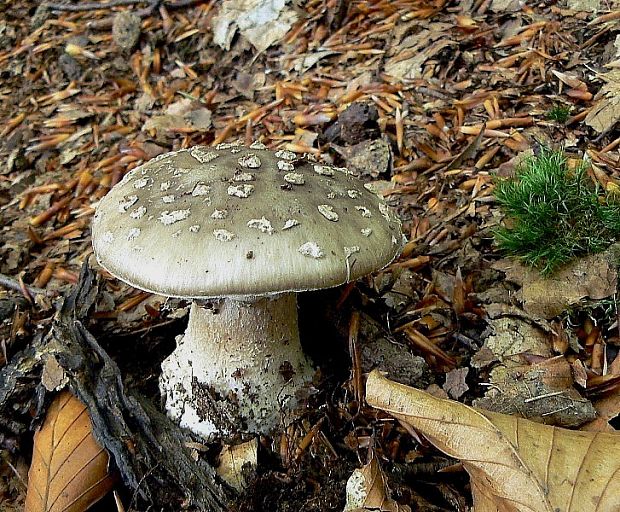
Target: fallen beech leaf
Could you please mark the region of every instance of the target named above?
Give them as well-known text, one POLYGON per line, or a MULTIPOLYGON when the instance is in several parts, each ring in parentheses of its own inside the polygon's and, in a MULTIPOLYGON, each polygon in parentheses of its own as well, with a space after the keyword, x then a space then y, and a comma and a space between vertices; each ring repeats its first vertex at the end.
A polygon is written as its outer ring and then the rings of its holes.
POLYGON ((509 368, 498 366, 491 371, 489 387, 484 397, 474 400, 473 405, 489 411, 517 416, 545 424, 571 428, 577 427, 596 418, 596 411, 590 401, 583 398, 573 386, 574 382, 570 364, 562 355, 529 365, 522 365, 509 368))
POLYGON ((354 471, 348 480, 346 486, 346 504, 343 512, 361 512, 365 511, 388 512, 410 512, 411 508, 406 505, 401 505, 389 497, 389 490, 384 472, 382 470, 376 457, 374 455, 370 462, 361 468, 354 471))
POLYGON ((285 2, 274 2, 266 0, 247 0, 240 2, 233 0, 225 0, 219 4, 217 15, 212 20, 213 42, 225 50, 229 50, 234 36, 237 30, 260 52, 264 51, 270 46, 280 40, 297 20, 299 15, 285 2))
POLYGON ((620 118, 620 99, 619 95, 620 89, 620 70, 613 70, 607 73, 598 76, 606 82, 597 95, 597 101, 586 117, 584 122, 600 133, 604 133, 613 128, 620 118))
POLYGON ((560 72, 556 70, 552 70, 552 73, 562 82, 569 87, 574 89, 587 91, 587 86, 584 82, 573 76, 560 72))
POLYGON ((597 400, 593 404, 598 414, 598 418, 583 426, 581 430, 607 432, 614 432, 616 431, 610 423, 613 420, 620 417, 620 391, 617 388, 606 396, 597 400))
POLYGON ((484 344, 494 355, 496 359, 508 366, 515 366, 515 356, 526 353, 543 357, 551 357, 551 352, 547 334, 537 325, 533 325, 517 317, 506 316, 488 320, 489 326, 484 344))
POLYGON ((539 424, 510 416, 478 410, 459 403, 435 398, 422 391, 389 381, 376 370, 368 376, 366 394, 367 404, 385 411, 424 434, 435 446, 450 456, 460 459, 470 476, 475 508, 476 512, 557 512, 582 512, 586 511, 611 512, 620 510, 620 436, 616 434, 573 431, 539 424))
POLYGON ((570 262, 548 277, 544 277, 535 269, 528 267, 516 260, 501 260, 493 264, 493 268, 506 273, 506 279, 522 286, 516 297, 523 300, 523 308, 528 314, 550 319, 561 314, 565 310, 586 297, 595 300, 599 300, 614 294, 616 290, 617 278, 616 263, 620 250, 620 246, 614 245, 602 253, 588 255, 570 262))
POLYGON ((416 79, 421 78, 424 63, 433 57, 447 47, 456 45, 456 43, 448 38, 441 37, 439 40, 433 41, 439 35, 443 36, 442 32, 438 31, 434 33, 424 29, 418 34, 403 41, 402 46, 409 47, 404 50, 399 52, 393 57, 388 60, 385 65, 385 73, 399 80, 408 79, 416 79))
POLYGON ((92 426, 86 407, 67 390, 57 396, 49 408, 45 421, 34 437, 33 458, 29 473, 28 488, 24 512, 82 512, 102 497, 113 487, 114 479, 108 470, 109 457, 106 451, 97 443, 92 434, 92 426))
POLYGON ((464 15, 457 15, 456 18, 457 26, 461 28, 469 28, 476 27, 477 25, 476 21, 471 18, 471 17, 464 15))
POLYGON ((463 367, 452 370, 446 374, 446 380, 442 388, 454 399, 458 399, 470 389, 466 382, 466 378, 469 371, 469 367, 463 367))
POLYGON ((447 171, 459 168, 467 159, 472 158, 477 152, 479 148, 485 132, 487 128, 485 121, 481 127, 477 135, 474 137, 472 139, 466 148, 459 154, 447 165, 446 170, 447 171))
POLYGON ((247 479, 253 475, 257 465, 257 450, 258 446, 257 437, 246 442, 235 445, 225 445, 218 458, 219 464, 216 471, 227 483, 239 491, 241 491, 246 488, 248 484, 247 479))

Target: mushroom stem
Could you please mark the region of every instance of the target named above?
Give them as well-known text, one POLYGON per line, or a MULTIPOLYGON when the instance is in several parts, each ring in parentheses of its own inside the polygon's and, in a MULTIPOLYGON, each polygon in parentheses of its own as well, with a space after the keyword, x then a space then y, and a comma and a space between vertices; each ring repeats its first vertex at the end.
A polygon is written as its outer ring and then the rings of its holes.
POLYGON ((195 301, 191 307, 187 331, 177 339, 177 348, 162 364, 161 389, 166 401, 166 410, 170 416, 180 421, 181 425, 207 438, 213 435, 228 435, 240 432, 268 433, 289 417, 297 405, 296 394, 312 379, 313 371, 302 350, 299 338, 296 295, 290 292, 270 298, 261 297, 249 300, 222 299, 215 302, 213 308, 204 308, 195 301))

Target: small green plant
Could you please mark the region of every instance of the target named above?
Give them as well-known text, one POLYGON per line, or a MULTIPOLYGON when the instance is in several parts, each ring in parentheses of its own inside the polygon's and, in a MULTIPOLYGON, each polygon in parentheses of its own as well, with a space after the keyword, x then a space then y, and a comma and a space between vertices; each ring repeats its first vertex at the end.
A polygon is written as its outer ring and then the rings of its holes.
POLYGON ((551 120, 562 124, 566 123, 569 118, 571 109, 570 106, 557 103, 548 111, 546 116, 548 120, 551 120))
POLYGON ((620 202, 613 196, 602 193, 586 174, 586 166, 582 165, 575 169, 569 169, 565 155, 561 152, 544 149, 538 155, 525 160, 516 170, 514 177, 497 180, 494 193, 497 201, 505 214, 504 225, 495 231, 496 244, 508 255, 517 257, 527 264, 538 268, 546 276, 574 257, 603 250, 620 237, 620 202))

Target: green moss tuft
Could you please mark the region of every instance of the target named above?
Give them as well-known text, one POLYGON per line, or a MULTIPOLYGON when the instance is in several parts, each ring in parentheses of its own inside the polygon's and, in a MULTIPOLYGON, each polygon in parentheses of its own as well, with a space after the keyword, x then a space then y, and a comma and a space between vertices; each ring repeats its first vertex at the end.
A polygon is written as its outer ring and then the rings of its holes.
POLYGON ((518 258, 527 264, 538 268, 546 276, 574 257, 603 250, 620 238, 620 203, 613 196, 602 193, 587 176, 585 164, 574 170, 569 169, 565 155, 561 152, 545 149, 537 156, 528 159, 516 169, 514 177, 496 180, 494 195, 505 215, 504 226, 497 229, 494 234, 498 246, 505 254, 518 258))
POLYGON ((562 124, 566 123, 570 116, 570 112, 571 110, 570 106, 565 105, 561 104, 554 104, 554 106, 548 111, 546 116, 548 120, 551 120, 562 124))

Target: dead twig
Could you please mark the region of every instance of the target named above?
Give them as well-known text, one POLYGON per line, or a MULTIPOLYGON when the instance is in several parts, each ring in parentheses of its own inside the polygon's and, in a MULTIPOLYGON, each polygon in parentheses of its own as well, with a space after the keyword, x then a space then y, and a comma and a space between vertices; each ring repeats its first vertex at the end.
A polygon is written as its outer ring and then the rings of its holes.
POLYGON ((10 277, 0 273, 0 286, 7 289, 20 292, 24 294, 28 300, 28 297, 25 292, 27 292, 32 295, 48 295, 51 293, 47 290, 30 286, 25 284, 19 280, 10 277))
POLYGON ((358 339, 360 323, 360 315, 359 311, 354 311, 351 316, 349 328, 349 348, 352 361, 352 380, 355 397, 358 403, 358 410, 362 407, 364 399, 363 392, 362 372, 360 351, 358 343, 358 339))
POLYGON ((304 437, 299 444, 296 450, 295 456, 295 460, 298 461, 310 445, 315 437, 318 433, 326 417, 321 417, 319 421, 314 424, 309 431, 304 437))
POLYGON ((45 3, 44 6, 49 9, 54 11, 75 12, 80 12, 107 9, 120 6, 127 6, 145 3, 159 3, 160 0, 111 0, 107 2, 98 2, 74 4, 67 4, 45 3))
POLYGON ((151 13, 158 7, 162 5, 169 9, 176 9, 191 6, 202 2, 205 0, 178 0, 175 2, 168 2, 165 0, 111 0, 107 2, 100 2, 82 3, 77 5, 69 4, 44 3, 48 10, 66 12, 80 12, 109 9, 114 7, 135 5, 144 3, 149 4, 148 8, 140 10, 137 14, 145 15, 146 12, 151 13))
MULTIPOLYGON (((168 2, 165 0, 112 0, 104 4, 96 2, 87 4, 76 5, 54 4, 45 4, 49 10, 57 12, 80 12, 109 9, 117 6, 130 5, 136 5, 145 3, 149 6, 134 10, 131 12, 140 18, 146 18, 152 15, 159 8, 164 7, 168 10, 174 10, 192 6, 203 2, 206 0, 178 0, 175 2, 168 2)), ((112 27, 114 22, 114 16, 108 16, 101 19, 90 21, 85 24, 88 28, 94 30, 106 30, 112 27)))

